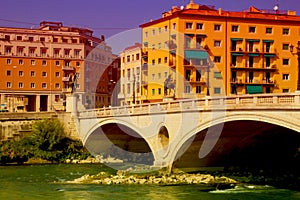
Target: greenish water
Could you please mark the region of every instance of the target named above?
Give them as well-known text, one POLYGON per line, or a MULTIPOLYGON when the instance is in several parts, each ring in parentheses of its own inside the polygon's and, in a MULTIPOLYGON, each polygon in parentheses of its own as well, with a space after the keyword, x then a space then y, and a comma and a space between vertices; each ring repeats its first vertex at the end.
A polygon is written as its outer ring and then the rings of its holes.
POLYGON ((39 199, 48 200, 86 200, 103 199, 108 200, 116 199, 120 200, 125 199, 162 200, 166 199, 170 200, 177 199, 195 199, 212 200, 241 199, 245 200, 249 199, 262 199, 266 200, 271 199, 300 199, 300 192, 285 189, 281 189, 268 186, 242 185, 233 189, 225 190, 215 190, 206 186, 194 185, 169 186, 147 185, 101 185, 81 184, 77 185, 67 184, 64 181, 73 180, 87 174, 96 174, 107 169, 101 165, 95 164, 82 164, 78 165, 64 164, 56 165, 37 165, 15 166, 0 166, 0 180, 1 184, 0 193, 0 199, 25 200, 34 200, 39 199))

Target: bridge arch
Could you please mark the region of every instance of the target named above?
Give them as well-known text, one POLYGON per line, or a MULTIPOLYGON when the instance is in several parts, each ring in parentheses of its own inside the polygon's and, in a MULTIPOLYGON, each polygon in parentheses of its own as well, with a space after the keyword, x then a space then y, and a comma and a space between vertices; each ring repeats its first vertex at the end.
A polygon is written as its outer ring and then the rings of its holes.
MULTIPOLYGON (((145 135, 141 133, 139 129, 135 126, 123 120, 112 118, 108 118, 110 119, 100 120, 96 123, 88 130, 86 135, 83 141, 84 146, 98 145, 94 142, 98 140, 95 138, 97 134, 102 136, 97 136, 99 142, 101 138, 104 142, 100 143, 109 146, 109 145, 118 147, 123 150, 124 150, 123 154, 125 153, 128 155, 133 156, 133 154, 138 153, 148 154, 147 157, 153 157, 152 162, 154 162, 155 158, 153 143, 150 142, 151 138, 145 137, 145 135), (123 148, 120 148, 120 145, 116 145, 111 139, 115 139, 121 136, 120 141, 124 144, 123 148), (140 144, 141 146, 133 145, 134 142, 140 144), (112 136, 115 134, 115 130, 119 136, 112 136), (95 144, 89 144, 91 140, 95 144), (141 152, 144 150, 146 152, 141 152)), ((92 154, 93 152, 92 148, 87 148, 92 154)), ((146 164, 145 162, 140 164, 146 164)))
MULTIPOLYGON (((178 157, 178 153, 181 149, 187 142, 198 134, 207 129, 218 126, 218 125, 222 125, 223 128, 223 124, 227 122, 244 121, 251 121, 262 122, 282 127, 299 133, 300 135, 300 124, 295 123, 298 120, 290 120, 290 119, 279 114, 271 115, 270 114, 258 113, 245 112, 241 113, 235 112, 237 113, 230 113, 232 114, 227 113, 225 117, 219 117, 212 119, 208 121, 203 121, 200 123, 192 130, 184 135, 180 141, 176 144, 172 150, 172 152, 169 152, 170 156, 170 160, 171 164, 175 162, 178 157)), ((182 149, 186 150, 188 148, 186 147, 182 149)), ((218 138, 214 138, 217 140, 214 142, 217 142, 218 138)), ((180 156, 184 153, 181 153, 180 156)), ((204 140, 206 139, 204 136, 204 140)), ((214 145, 217 143, 213 143, 214 145)))

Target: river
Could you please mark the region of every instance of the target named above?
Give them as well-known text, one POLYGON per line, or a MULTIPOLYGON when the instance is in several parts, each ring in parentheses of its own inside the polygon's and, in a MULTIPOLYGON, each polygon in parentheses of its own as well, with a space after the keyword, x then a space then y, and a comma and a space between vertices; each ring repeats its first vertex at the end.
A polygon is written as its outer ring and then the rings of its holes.
POLYGON ((39 199, 48 200, 96 200, 111 200, 115 199, 120 200, 126 199, 159 200, 167 199, 172 200, 182 199, 187 200, 192 199, 215 200, 238 199, 249 200, 257 199, 272 200, 276 199, 280 200, 289 199, 300 199, 300 192, 286 189, 275 188, 270 186, 241 185, 233 189, 223 190, 215 190, 206 186, 194 185, 178 185, 170 186, 148 185, 103 185, 81 184, 67 184, 66 181, 73 180, 87 174, 96 174, 102 171, 106 171, 107 168, 99 164, 54 164, 52 165, 34 165, 12 166, 0 166, 0 183, 1 181, 0 196, 0 200, 35 200, 39 199))

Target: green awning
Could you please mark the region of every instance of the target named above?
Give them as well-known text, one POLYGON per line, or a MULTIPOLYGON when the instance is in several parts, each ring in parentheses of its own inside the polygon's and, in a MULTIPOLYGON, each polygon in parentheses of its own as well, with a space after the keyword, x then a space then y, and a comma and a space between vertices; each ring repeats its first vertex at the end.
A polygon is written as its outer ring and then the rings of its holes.
POLYGON ((260 54, 253 53, 249 53, 249 56, 252 57, 258 57, 259 55, 260 54))
POLYGON ((264 57, 275 57, 275 54, 264 54, 264 57))
POLYGON ((190 59, 206 59, 208 58, 208 54, 207 52, 202 50, 203 51, 195 50, 185 50, 185 58, 190 59))
POLYGON ((245 54, 241 53, 238 53, 234 52, 233 51, 232 56, 243 56, 245 54))
POLYGON ((247 42, 260 42, 260 39, 246 39, 247 42))
POLYGON ((243 38, 231 38, 231 41, 243 41, 243 38))
POLYGON ((263 40, 264 43, 273 43, 275 41, 273 40, 263 40))
POLYGON ((261 94, 262 92, 262 86, 260 85, 247 85, 246 87, 248 95, 249 94, 261 94))

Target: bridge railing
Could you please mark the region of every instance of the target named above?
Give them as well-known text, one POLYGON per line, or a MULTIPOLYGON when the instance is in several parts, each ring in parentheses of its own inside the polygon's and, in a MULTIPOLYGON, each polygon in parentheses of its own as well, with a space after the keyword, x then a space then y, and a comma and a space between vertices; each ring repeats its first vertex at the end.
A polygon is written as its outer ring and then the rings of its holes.
POLYGON ((271 108, 277 107, 278 108, 291 107, 296 108, 300 108, 300 93, 284 93, 280 94, 271 94, 249 95, 240 95, 221 97, 208 97, 196 99, 189 99, 173 101, 155 103, 132 105, 117 107, 112 107, 95 109, 85 110, 79 112, 79 118, 97 118, 114 116, 131 115, 151 114, 153 113, 186 111, 191 110, 196 110, 233 109, 248 109, 259 108, 263 106, 271 108))

